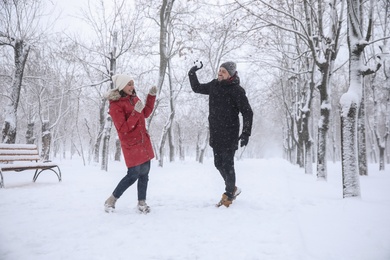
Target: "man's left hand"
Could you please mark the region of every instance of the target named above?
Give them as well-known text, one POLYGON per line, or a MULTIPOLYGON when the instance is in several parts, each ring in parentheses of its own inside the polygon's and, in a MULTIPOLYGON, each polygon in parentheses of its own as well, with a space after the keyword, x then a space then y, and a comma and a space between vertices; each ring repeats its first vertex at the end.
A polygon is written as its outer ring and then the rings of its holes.
POLYGON ((249 135, 245 133, 242 133, 239 138, 240 142, 240 146, 242 147, 247 145, 249 141, 249 135))

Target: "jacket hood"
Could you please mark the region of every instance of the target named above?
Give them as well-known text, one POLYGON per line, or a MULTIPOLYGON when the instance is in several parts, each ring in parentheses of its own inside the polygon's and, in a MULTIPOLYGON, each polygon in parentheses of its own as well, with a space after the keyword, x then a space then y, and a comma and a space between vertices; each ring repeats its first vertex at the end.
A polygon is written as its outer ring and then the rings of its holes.
POLYGON ((112 89, 110 90, 103 95, 105 99, 112 101, 116 101, 120 99, 121 97, 121 96, 118 89, 112 89))
MULTIPOLYGON (((116 101, 123 97, 127 96, 128 95, 122 96, 120 91, 119 90, 115 88, 110 90, 103 95, 104 98, 110 101, 116 101)), ((130 96, 138 96, 134 88, 132 95, 130 96)))

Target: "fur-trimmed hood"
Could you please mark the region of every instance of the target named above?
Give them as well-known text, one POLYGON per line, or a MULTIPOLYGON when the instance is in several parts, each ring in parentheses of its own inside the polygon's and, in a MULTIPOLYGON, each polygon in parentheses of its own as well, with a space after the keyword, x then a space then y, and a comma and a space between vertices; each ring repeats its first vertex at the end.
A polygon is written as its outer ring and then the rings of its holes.
POLYGON ((121 97, 121 96, 118 89, 112 89, 110 90, 106 93, 104 94, 104 98, 111 101, 116 101, 120 99, 121 97))
MULTIPOLYGON (((104 98, 110 101, 116 101, 120 99, 121 97, 125 97, 127 95, 123 96, 122 96, 120 91, 117 89, 111 89, 103 95, 104 98)), ((137 96, 135 89, 134 89, 131 96, 133 97, 137 96)))

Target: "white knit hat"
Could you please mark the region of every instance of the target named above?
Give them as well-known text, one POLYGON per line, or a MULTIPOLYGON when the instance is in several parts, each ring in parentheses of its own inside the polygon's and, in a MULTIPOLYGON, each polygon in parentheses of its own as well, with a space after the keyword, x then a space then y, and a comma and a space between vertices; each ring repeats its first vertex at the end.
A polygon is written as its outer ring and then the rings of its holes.
POLYGON ((133 78, 127 75, 121 74, 117 74, 112 77, 112 80, 114 85, 114 89, 118 89, 119 91, 123 90, 123 89, 132 79, 134 82, 133 78))

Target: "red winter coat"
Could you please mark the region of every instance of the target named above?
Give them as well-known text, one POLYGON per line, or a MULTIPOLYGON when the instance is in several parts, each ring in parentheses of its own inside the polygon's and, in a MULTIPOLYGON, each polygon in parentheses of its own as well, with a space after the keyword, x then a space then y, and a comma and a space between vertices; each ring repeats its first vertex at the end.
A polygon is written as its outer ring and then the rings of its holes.
POLYGON ((135 95, 123 97, 120 96, 118 91, 112 91, 108 97, 110 102, 109 113, 113 121, 120 140, 123 154, 125 159, 126 165, 129 168, 139 165, 154 158, 154 154, 149 134, 146 129, 145 118, 149 117, 153 110, 156 97, 148 94, 144 109, 139 113, 133 109, 139 98, 135 95))

